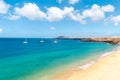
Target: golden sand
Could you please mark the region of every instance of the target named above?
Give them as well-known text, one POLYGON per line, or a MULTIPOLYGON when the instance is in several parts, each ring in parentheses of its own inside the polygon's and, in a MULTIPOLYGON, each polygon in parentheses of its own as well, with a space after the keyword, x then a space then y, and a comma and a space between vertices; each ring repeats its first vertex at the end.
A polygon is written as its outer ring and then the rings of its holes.
POLYGON ((79 68, 71 70, 60 75, 53 78, 55 79, 52 80, 120 80, 120 50, 115 51, 113 54, 112 54, 102 58, 102 59, 99 60, 94 64, 86 69, 82 70, 79 68))

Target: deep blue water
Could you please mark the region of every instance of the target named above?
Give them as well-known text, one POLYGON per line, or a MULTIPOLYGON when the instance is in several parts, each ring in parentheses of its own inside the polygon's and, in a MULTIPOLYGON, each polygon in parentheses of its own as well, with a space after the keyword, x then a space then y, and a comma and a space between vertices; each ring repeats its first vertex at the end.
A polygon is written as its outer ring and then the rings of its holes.
POLYGON ((70 64, 72 62, 79 61, 83 60, 92 56, 99 55, 104 52, 110 51, 111 50, 117 46, 115 45, 105 43, 89 42, 82 42, 78 40, 58 40, 58 42, 57 44, 53 43, 54 39, 44 39, 45 42, 44 43, 40 43, 40 40, 42 39, 36 38, 29 38, 28 40, 28 44, 23 44, 24 39, 20 38, 1 38, 0 41, 0 80, 17 80, 20 78, 22 78, 22 80, 26 80, 24 77, 34 74, 37 72, 41 75, 40 76, 52 74, 52 73, 48 72, 51 70, 51 71, 55 68, 70 64), (48 73, 50 74, 47 74, 48 73))

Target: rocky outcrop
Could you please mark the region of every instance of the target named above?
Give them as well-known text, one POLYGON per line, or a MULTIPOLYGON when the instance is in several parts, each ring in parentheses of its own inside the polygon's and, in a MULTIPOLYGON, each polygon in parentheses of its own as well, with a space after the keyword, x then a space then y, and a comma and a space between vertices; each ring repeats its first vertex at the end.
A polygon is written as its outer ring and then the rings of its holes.
POLYGON ((80 38, 81 41, 94 42, 104 42, 114 44, 120 44, 120 37, 108 37, 110 38, 107 37, 105 38, 80 38))
POLYGON ((114 44, 120 44, 120 37, 110 37, 96 38, 73 38, 62 36, 58 37, 60 39, 66 39, 79 40, 87 42, 104 42, 114 44))

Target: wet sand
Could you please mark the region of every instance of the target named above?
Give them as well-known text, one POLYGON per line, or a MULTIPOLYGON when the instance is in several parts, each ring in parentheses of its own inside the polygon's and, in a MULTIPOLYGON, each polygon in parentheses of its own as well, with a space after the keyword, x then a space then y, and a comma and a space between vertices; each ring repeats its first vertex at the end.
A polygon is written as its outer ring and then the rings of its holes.
POLYGON ((58 75, 52 79, 55 80, 120 80, 120 50, 117 50, 113 52, 114 53, 103 57, 97 61, 95 62, 97 63, 92 62, 93 65, 87 65, 90 66, 85 68, 85 70, 83 67, 83 69, 79 66, 78 68, 74 69, 73 69, 67 72, 63 72, 62 74, 58 75))

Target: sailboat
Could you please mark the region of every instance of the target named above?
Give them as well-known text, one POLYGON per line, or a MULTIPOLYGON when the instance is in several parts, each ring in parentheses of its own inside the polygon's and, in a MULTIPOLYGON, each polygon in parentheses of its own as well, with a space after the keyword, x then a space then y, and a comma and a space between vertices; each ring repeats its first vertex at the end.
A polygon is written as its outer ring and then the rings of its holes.
POLYGON ((44 43, 44 40, 40 40, 41 43, 44 43))
POLYGON ((28 43, 27 39, 27 37, 23 43, 26 44, 28 43))
MULTIPOLYGON (((28 43, 27 38, 24 39, 26 40, 22 43, 27 44, 28 43)), ((26 31, 25 34, 27 34, 26 31)))
POLYGON ((58 41, 56 40, 54 40, 54 43, 58 43, 58 41))

